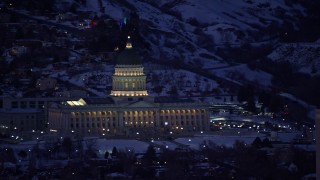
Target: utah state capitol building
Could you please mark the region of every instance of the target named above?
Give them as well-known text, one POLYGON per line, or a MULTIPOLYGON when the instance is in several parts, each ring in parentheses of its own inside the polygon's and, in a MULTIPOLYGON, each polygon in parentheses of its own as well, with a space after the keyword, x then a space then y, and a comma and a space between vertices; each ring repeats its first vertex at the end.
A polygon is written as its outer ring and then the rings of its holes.
POLYGON ((49 129, 54 132, 61 133, 76 133, 80 135, 94 134, 130 136, 136 134, 166 134, 205 131, 209 129, 209 114, 208 112, 209 104, 201 102, 196 102, 190 98, 166 97, 153 97, 149 96, 146 88, 146 76, 144 73, 141 59, 134 50, 131 43, 127 42, 125 50, 122 51, 117 58, 112 79, 112 88, 110 96, 102 98, 82 98, 75 100, 70 100, 52 104, 48 110, 49 129))

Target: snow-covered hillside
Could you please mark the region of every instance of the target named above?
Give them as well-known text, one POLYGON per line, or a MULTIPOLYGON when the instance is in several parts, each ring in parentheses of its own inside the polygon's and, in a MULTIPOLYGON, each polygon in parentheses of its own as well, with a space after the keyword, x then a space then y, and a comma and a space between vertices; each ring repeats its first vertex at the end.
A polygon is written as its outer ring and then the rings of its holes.
POLYGON ((320 75, 320 43, 292 43, 290 44, 282 44, 280 45, 270 54, 268 56, 271 60, 279 62, 288 62, 294 66, 297 71, 313 75, 320 75))
POLYGON ((140 33, 142 37, 150 46, 148 53, 155 59, 167 59, 183 61, 188 64, 196 64, 200 61, 202 65, 215 61, 224 64, 223 60, 214 53, 216 47, 228 45, 240 45, 244 43, 251 43, 259 41, 263 41, 274 38, 276 34, 272 32, 273 27, 278 27, 285 22, 293 24, 294 28, 298 28, 298 24, 297 17, 304 16, 304 9, 299 5, 292 3, 288 4, 283 0, 278 1, 258 0, 238 0, 240 1, 228 0, 213 1, 211 0, 201 0, 201 3, 193 0, 129 0, 125 1, 107 0, 91 0, 80 8, 94 11, 98 15, 102 15, 100 9, 104 7, 104 13, 118 21, 129 15, 133 11, 137 13, 140 19, 140 33))
MULTIPOLYGON (((243 64, 237 65, 237 60, 235 56, 224 56, 221 49, 227 50, 223 53, 232 54, 232 48, 243 47, 249 47, 248 54, 261 46, 269 46, 268 48, 273 50, 268 57, 275 61, 288 61, 296 66, 300 72, 310 73, 314 75, 319 74, 319 47, 316 43, 310 44, 283 44, 279 43, 280 39, 290 36, 290 32, 297 31, 302 27, 301 21, 302 17, 307 16, 308 12, 300 5, 295 1, 279 0, 275 1, 265 0, 203 0, 199 1, 191 0, 125 0, 121 1, 115 0, 87 0, 85 4, 80 4, 78 9, 84 11, 93 11, 98 17, 104 15, 112 18, 120 23, 124 23, 124 19, 130 22, 130 14, 134 12, 138 15, 139 21, 137 29, 139 30, 141 45, 139 50, 146 60, 153 62, 160 62, 167 65, 170 64, 179 69, 186 67, 185 70, 191 71, 187 77, 194 77, 192 73, 205 72, 200 75, 213 75, 238 84, 257 83, 263 88, 268 88, 272 86, 271 79, 276 78, 266 72, 259 70, 251 70, 247 65, 243 64)), ((254 61, 243 56, 241 63, 253 62, 254 61)), ((262 54, 253 58, 264 58, 269 52, 264 51, 262 54)), ((211 86, 215 88, 214 83, 208 83, 207 87, 211 86)), ((171 87, 163 87, 165 91, 169 91, 171 87)), ((63 0, 71 3, 75 2, 72 0, 63 0)), ((150 87, 155 85, 149 82, 150 87)))

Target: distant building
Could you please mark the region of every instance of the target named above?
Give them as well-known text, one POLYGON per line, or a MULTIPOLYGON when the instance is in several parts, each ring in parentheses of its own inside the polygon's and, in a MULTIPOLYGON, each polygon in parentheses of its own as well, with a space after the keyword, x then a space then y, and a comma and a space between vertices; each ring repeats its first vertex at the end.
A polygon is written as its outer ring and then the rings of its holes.
POLYGON ((47 112, 49 104, 53 102, 57 102, 64 101, 70 99, 65 97, 43 98, 39 97, 29 98, 20 98, 2 97, 0 100, 1 107, 0 110, 0 133, 11 132, 25 132, 33 130, 45 130, 48 126, 48 114, 47 112))
POLYGON ((132 48, 132 44, 128 42, 125 50, 117 58, 115 69, 112 79, 112 85, 111 96, 103 98, 84 98, 52 104, 48 109, 49 125, 50 131, 54 131, 60 133, 75 133, 83 135, 94 133, 102 135, 125 135, 127 136, 143 134, 147 135, 152 134, 167 134, 205 131, 209 129, 209 116, 208 111, 209 107, 208 103, 196 102, 190 99, 174 97, 150 97, 147 92, 146 85, 146 76, 143 71, 143 66, 139 56, 135 52, 132 48))
POLYGON ((43 129, 43 125, 41 111, 37 109, 33 108, 27 108, 23 109, 17 108, 13 108, 15 109, 1 109, 0 112, 0 124, 1 131, 17 133, 23 131, 41 130, 43 129))
POLYGON ((15 46, 11 48, 10 55, 16 57, 20 57, 28 52, 28 47, 22 46, 15 46))
POLYGON ((47 122, 47 115, 46 108, 49 101, 53 101, 53 99, 35 98, 17 98, 3 97, 1 99, 2 103, 2 107, 0 110, 0 130, 2 133, 7 132, 16 132, 36 130, 44 130, 46 126, 47 122))

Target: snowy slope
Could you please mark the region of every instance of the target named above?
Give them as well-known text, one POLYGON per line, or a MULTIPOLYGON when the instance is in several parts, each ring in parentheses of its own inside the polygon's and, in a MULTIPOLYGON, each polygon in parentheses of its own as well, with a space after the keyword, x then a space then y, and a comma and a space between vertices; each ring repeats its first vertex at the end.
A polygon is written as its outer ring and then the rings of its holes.
MULTIPOLYGON (((253 37, 251 32, 256 33, 272 24, 281 24, 285 21, 291 22, 294 25, 296 25, 295 17, 303 16, 303 8, 294 4, 287 6, 284 0, 276 1, 256 0, 258 1, 244 0, 239 1, 225 0, 221 1, 203 0, 199 3, 198 1, 190 0, 127 0, 125 4, 121 1, 109 0, 102 0, 102 5, 105 9, 105 13, 116 20, 120 21, 132 11, 136 11, 139 16, 141 23, 140 33, 147 42, 151 45, 149 53, 156 59, 166 58, 173 59, 178 58, 188 62, 196 62, 199 58, 204 64, 208 61, 217 61, 221 62, 221 58, 217 57, 214 53, 214 47, 226 44, 240 44, 246 42, 254 42, 258 40, 272 38, 258 35, 253 37)), ((81 7, 93 11, 101 16, 100 7, 97 0, 88 1, 86 7, 81 7)), ((273 34, 268 35, 273 37, 273 34)))
MULTIPOLYGON (((260 42, 274 41, 277 37, 272 33, 267 33, 270 27, 274 29, 278 28, 285 23, 291 23, 296 30, 299 26, 299 18, 306 15, 302 6, 283 0, 272 1, 266 0, 201 0, 201 2, 193 0, 126 0, 122 1, 112 0, 90 0, 79 9, 91 10, 99 16, 103 14, 101 8, 105 9, 104 13, 116 20, 120 21, 125 17, 129 18, 130 12, 136 12, 140 18, 139 29, 139 33, 144 41, 148 44, 148 48, 143 49, 145 58, 168 63, 172 62, 192 66, 196 68, 204 70, 217 68, 219 69, 209 71, 218 76, 235 82, 239 84, 248 82, 257 83, 264 87, 270 87, 272 76, 262 71, 256 71, 250 70, 246 65, 234 66, 230 65, 220 57, 216 55, 217 48, 229 45, 238 47, 246 43, 248 43, 254 46, 260 42), (218 67, 228 67, 221 69, 218 67)), ((302 61, 298 65, 305 61, 305 65, 302 66, 301 71, 310 72, 313 66, 318 66, 320 61, 311 56, 316 56, 316 52, 308 57, 303 57, 299 59, 298 55, 291 55, 295 61, 302 61), (316 65, 310 66, 310 59, 315 59, 312 63, 316 65)), ((276 60, 283 59, 282 52, 286 50, 280 48, 270 55, 271 59, 276 60)), ((213 83, 209 83, 211 87, 216 87, 213 83)))
POLYGON ((270 54, 268 56, 271 60, 279 62, 288 62, 294 66, 299 72, 305 73, 313 75, 320 75, 320 43, 293 43, 289 44, 282 44, 280 45, 270 54))
POLYGON ((268 88, 272 87, 272 75, 269 74, 265 72, 258 70, 251 70, 248 66, 244 64, 241 64, 236 66, 224 68, 210 71, 212 72, 218 76, 221 77, 228 79, 238 84, 246 84, 247 81, 254 84, 259 87, 268 88))

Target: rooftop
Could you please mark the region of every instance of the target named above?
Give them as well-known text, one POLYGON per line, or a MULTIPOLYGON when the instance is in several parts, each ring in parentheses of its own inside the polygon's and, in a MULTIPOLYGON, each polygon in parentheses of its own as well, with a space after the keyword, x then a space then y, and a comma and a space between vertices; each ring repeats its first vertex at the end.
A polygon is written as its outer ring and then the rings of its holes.
POLYGON ((154 102, 157 103, 194 103, 194 100, 190 99, 191 98, 187 98, 171 97, 155 97, 154 102))

